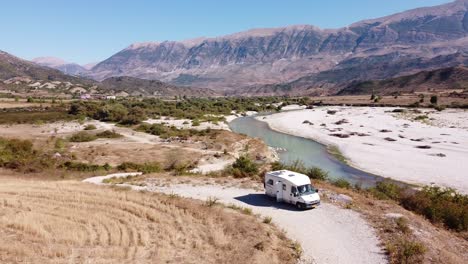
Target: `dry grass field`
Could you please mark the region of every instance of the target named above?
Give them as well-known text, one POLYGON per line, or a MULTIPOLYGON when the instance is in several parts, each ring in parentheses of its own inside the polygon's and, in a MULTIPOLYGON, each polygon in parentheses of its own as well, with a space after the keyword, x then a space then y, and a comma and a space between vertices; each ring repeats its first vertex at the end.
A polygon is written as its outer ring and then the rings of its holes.
POLYGON ((119 188, 100 187, 77 182, 30 181, 7 178, 3 178, 0 184, 0 263, 7 263, 291 263, 296 262, 297 257, 290 241, 272 225, 265 224, 253 216, 244 214, 217 206, 207 206, 202 202, 159 194, 137 192, 119 188))

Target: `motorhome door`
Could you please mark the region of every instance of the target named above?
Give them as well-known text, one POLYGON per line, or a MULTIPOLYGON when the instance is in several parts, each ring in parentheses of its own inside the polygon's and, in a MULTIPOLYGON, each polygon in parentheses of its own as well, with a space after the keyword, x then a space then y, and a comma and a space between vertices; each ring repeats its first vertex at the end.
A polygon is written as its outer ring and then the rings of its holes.
POLYGON ((281 202, 283 199, 283 186, 284 184, 280 181, 278 181, 276 185, 276 196, 277 202, 281 202))

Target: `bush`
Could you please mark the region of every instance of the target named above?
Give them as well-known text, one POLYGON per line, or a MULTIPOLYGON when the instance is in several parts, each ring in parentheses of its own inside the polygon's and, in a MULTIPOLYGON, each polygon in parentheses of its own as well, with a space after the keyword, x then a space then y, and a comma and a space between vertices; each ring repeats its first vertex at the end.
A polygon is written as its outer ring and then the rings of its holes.
POLYGON ((47 154, 33 148, 33 143, 28 140, 10 139, 6 139, 0 138, 0 167, 11 169, 23 172, 38 172, 42 171, 47 168, 52 168, 55 164, 54 160, 47 154))
POLYGON ((430 102, 431 104, 436 105, 438 104, 438 96, 434 95, 432 97, 431 95, 430 102))
POLYGON ((117 133, 114 131, 113 131, 108 130, 101 132, 95 135, 99 138, 111 138, 109 139, 115 138, 119 138, 124 137, 121 134, 117 133))
POLYGON ((125 171, 136 171, 141 172, 146 174, 148 173, 152 173, 159 172, 162 170, 160 164, 156 162, 140 164, 135 163, 131 162, 124 162, 117 167, 118 170, 125 171))
POLYGON ((400 263, 405 264, 414 263, 418 263, 422 262, 422 258, 427 249, 420 243, 403 238, 396 242, 387 244, 386 248, 388 252, 393 263, 400 263))
POLYGON ((236 159, 236 161, 232 164, 231 169, 231 173, 232 173, 234 177, 242 178, 243 177, 249 177, 253 176, 258 173, 259 168, 257 164, 251 159, 247 156, 245 155, 236 159))
POLYGON ((384 200, 386 199, 390 199, 398 201, 401 197, 404 190, 403 188, 394 183, 387 180, 383 180, 385 181, 378 182, 375 187, 374 187, 368 190, 376 197, 376 198, 384 200))
POLYGON ((440 112, 446 109, 446 108, 447 107, 438 105, 434 107, 434 109, 440 112))
POLYGON ((192 126, 197 127, 195 126, 200 126, 200 121, 198 120, 193 120, 192 122, 192 126))
POLYGON ((61 165, 62 168, 68 169, 67 170, 83 172, 93 172, 102 170, 106 170, 106 171, 110 169, 108 164, 104 166, 97 165, 95 164, 90 164, 79 162, 68 161, 61 165))
POLYGON ((288 170, 307 175, 308 176, 312 179, 326 181, 329 177, 329 173, 317 167, 313 167, 307 168, 301 160, 297 160, 295 161, 294 161, 289 164, 283 164, 279 162, 275 162, 271 164, 272 170, 276 171, 279 170, 288 170))
POLYGON ((70 142, 89 142, 94 140, 98 138, 95 135, 87 133, 88 132, 81 131, 71 136, 69 139, 70 142))
POLYGON ((424 120, 430 118, 426 115, 420 115, 416 117, 415 116, 415 120, 424 120))
POLYGON ((460 232, 468 230, 468 195, 463 195, 450 188, 430 187, 424 187, 421 191, 417 191, 415 194, 406 196, 401 199, 401 204, 407 209, 415 212, 424 216, 433 223, 443 223, 448 228, 460 232))
POLYGON ((66 146, 66 142, 65 140, 61 138, 58 138, 55 140, 54 147, 57 150, 63 150, 66 146))
POLYGON ((344 188, 348 189, 351 188, 351 184, 347 181, 344 179, 338 179, 332 182, 333 185, 338 187, 340 188, 344 188))
POLYGON ((91 124, 90 124, 86 126, 85 126, 84 130, 96 130, 97 129, 95 125, 91 124))

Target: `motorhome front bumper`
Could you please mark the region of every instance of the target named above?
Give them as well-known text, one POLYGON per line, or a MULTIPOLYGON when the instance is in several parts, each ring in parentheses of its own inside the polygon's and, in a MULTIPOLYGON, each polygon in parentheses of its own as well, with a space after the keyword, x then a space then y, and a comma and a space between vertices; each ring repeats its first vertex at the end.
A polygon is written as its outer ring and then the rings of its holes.
POLYGON ((307 203, 305 204, 306 208, 310 208, 320 205, 320 201, 314 201, 316 202, 307 203))

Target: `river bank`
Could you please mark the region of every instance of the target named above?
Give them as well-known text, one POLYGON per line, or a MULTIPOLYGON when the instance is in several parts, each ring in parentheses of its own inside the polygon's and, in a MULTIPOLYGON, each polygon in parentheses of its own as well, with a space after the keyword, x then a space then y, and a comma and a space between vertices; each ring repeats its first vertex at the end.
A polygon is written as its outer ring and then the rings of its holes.
POLYGON ((401 181, 419 185, 428 185, 433 184, 455 188, 461 192, 468 193, 468 177, 461 172, 468 170, 468 164, 466 160, 468 156, 468 113, 463 110, 448 110, 441 112, 427 109, 423 110, 404 110, 393 108, 348 107, 321 107, 314 109, 280 113, 267 116, 258 116, 257 120, 266 122, 273 130, 293 135, 311 139, 329 146, 337 146, 349 161, 351 165, 368 172, 401 181))

